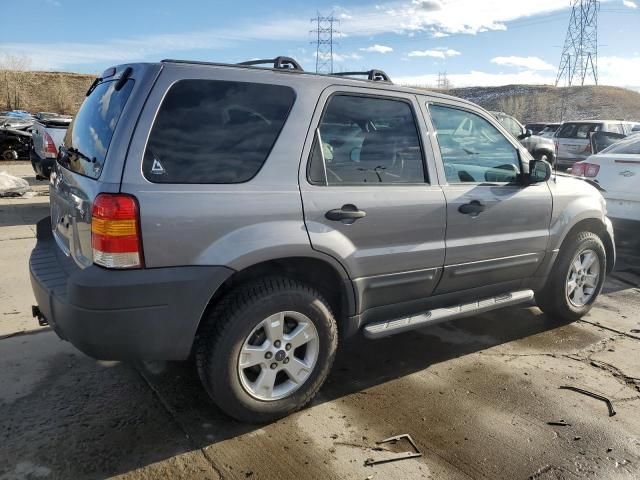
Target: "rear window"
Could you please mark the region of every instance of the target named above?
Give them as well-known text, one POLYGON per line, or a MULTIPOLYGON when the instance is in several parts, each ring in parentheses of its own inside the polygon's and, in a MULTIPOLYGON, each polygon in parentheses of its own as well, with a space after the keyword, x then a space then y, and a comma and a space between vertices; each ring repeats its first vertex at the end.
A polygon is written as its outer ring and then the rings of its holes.
POLYGON ((592 123, 567 123, 562 126, 559 131, 557 136, 560 138, 585 139, 589 139, 590 133, 596 131, 598 124, 592 123))
POLYGON ((284 125, 295 98, 295 93, 290 87, 277 85, 208 80, 182 80, 172 86, 162 103, 150 135, 143 162, 143 173, 148 180, 155 183, 198 183, 202 184, 237 183, 248 181, 257 174, 268 156, 284 125))
POLYGON ((85 100, 66 133, 62 153, 59 157, 59 162, 65 167, 74 172, 94 179, 99 177, 103 168, 106 156, 112 137, 120 116, 135 82, 129 78, 119 91, 115 89, 118 80, 104 82, 96 86, 92 93, 85 100))
POLYGON ((606 153, 615 154, 636 155, 640 155, 640 138, 636 138, 635 136, 628 139, 616 143, 601 151, 602 154, 606 153))

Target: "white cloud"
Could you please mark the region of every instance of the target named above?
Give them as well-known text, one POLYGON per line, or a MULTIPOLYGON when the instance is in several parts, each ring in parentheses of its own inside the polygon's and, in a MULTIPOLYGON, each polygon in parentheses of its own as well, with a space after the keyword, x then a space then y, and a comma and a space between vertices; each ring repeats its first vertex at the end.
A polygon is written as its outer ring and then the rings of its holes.
POLYGON ((447 37, 450 35, 444 32, 436 31, 430 35, 434 38, 442 38, 447 37))
MULTIPOLYGON (((333 52, 333 62, 346 62, 352 60, 358 60, 362 59, 362 56, 356 53, 352 53, 342 54, 335 52, 333 52)), ((323 60, 328 60, 331 54, 323 54, 321 53, 318 57, 323 60)), ((314 51, 313 57, 316 58, 316 54, 314 51)))
POLYGON ((638 7, 638 6, 634 1, 628 0, 623 0, 623 5, 629 8, 633 9, 637 9, 638 7))
POLYGON ((537 57, 502 56, 491 58, 491 63, 503 66, 523 68, 524 69, 534 71, 552 71, 556 69, 554 66, 537 57))
POLYGON ((522 2, 510 0, 415 0, 411 2, 396 0, 392 0, 372 6, 363 6, 346 9, 338 7, 338 11, 348 14, 353 18, 341 27, 349 36, 391 33, 406 34, 412 32, 426 31, 438 36, 449 34, 475 34, 486 31, 507 29, 506 22, 552 12, 568 9, 570 3, 560 0, 536 0, 523 8, 522 2))
POLYGON ((375 45, 364 48, 360 48, 361 51, 368 52, 372 52, 379 53, 383 54, 393 52, 393 48, 388 46, 376 44, 375 45))
POLYGON ((444 59, 450 57, 461 55, 461 52, 453 49, 447 48, 435 48, 437 49, 425 50, 418 50, 412 51, 407 55, 410 57, 428 57, 444 59))

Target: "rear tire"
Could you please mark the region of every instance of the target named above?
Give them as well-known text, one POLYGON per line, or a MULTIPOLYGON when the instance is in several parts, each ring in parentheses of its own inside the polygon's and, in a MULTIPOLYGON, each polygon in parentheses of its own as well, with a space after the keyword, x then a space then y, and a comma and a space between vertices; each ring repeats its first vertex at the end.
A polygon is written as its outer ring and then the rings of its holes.
POLYGON ((198 372, 204 387, 216 405, 231 417, 244 422, 259 423, 274 421, 302 408, 310 402, 325 381, 334 360, 338 339, 336 323, 328 304, 316 290, 298 281, 280 277, 272 277, 255 281, 233 290, 218 303, 207 318, 196 340, 195 356, 198 372))
POLYGON ((18 155, 17 151, 9 149, 2 152, 2 159, 10 161, 11 160, 16 160, 18 159, 18 155))
POLYGON ((536 294, 536 301, 540 309, 546 314, 554 318, 570 321, 576 321, 590 311, 604 284, 606 268, 606 251, 600 238, 594 232, 582 232, 565 240, 544 288, 536 294))

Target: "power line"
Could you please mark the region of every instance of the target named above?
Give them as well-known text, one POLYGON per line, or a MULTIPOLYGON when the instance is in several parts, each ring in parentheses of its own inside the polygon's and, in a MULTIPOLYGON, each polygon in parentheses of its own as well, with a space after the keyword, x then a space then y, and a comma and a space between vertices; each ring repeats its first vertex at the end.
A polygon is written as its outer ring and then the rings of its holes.
POLYGON ((311 43, 316 45, 316 73, 326 73, 330 74, 334 72, 333 66, 334 44, 334 37, 340 34, 334 27, 340 22, 332 14, 328 16, 323 16, 318 12, 315 18, 311 18, 311 22, 316 24, 316 28, 310 32, 316 34, 316 40, 311 43))
POLYGON ((597 59, 598 49, 597 24, 600 0, 573 0, 572 9, 555 85, 558 86, 564 78, 566 86, 571 86, 575 81, 583 86, 588 76, 592 77, 596 86, 598 82, 598 74, 597 59))

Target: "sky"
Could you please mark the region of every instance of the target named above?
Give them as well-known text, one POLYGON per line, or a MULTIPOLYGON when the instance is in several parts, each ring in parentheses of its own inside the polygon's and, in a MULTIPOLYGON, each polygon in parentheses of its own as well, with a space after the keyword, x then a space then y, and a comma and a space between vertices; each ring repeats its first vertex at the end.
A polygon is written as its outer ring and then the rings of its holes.
MULTIPOLYGON (((14 0, 0 0, 4 18, 29 20, 3 22, 3 34, 0 40, 0 62, 5 55, 27 56, 32 69, 97 73, 112 65, 140 61, 157 61, 165 57, 233 63, 256 58, 271 58, 278 55, 293 56, 307 70, 315 71, 316 55, 312 17, 333 15, 339 21, 335 23, 334 71, 380 69, 387 72, 395 83, 428 86, 436 85, 439 72, 445 72, 453 86, 487 86, 519 83, 554 84, 570 14, 570 0, 356 0, 331 1, 239 0, 233 2, 209 0, 113 0, 98 2, 82 0, 29 0, 29 12, 25 14, 25 4, 14 0)), ((640 0, 602 0, 598 19, 599 67, 600 84, 621 86, 640 89, 640 0)))

